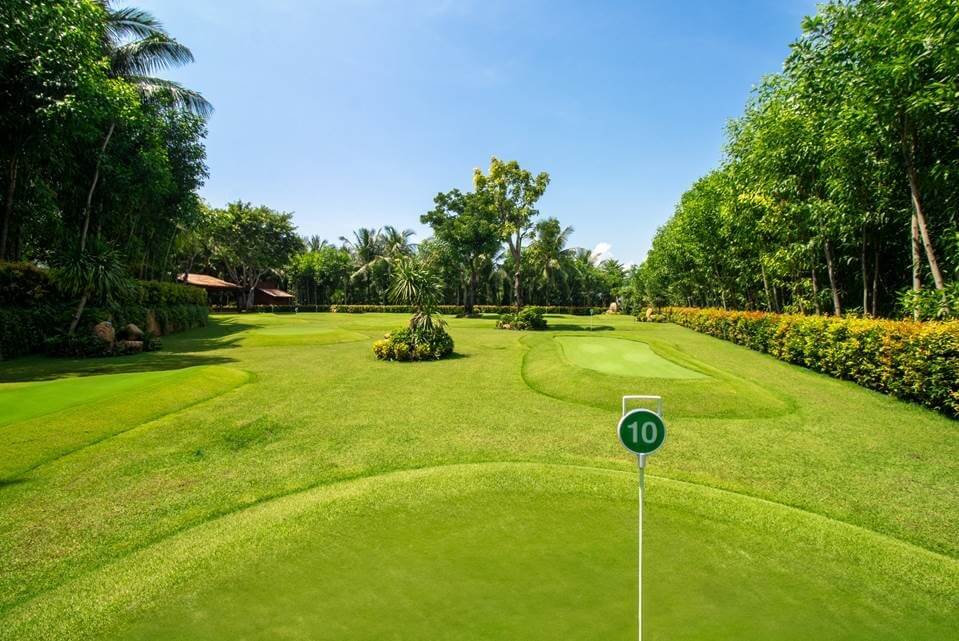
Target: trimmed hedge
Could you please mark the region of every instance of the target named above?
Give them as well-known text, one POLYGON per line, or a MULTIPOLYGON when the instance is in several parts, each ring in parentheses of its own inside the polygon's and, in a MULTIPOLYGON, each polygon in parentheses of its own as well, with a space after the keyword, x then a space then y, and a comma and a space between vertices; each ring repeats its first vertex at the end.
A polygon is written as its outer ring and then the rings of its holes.
POLYGON ((865 387, 924 405, 959 419, 959 321, 941 322, 921 322, 792 315, 691 308, 666 308, 663 313, 674 323, 772 355, 782 360, 809 368, 838 378, 853 381, 865 387))
MULTIPOLYGON (((64 332, 70 323, 77 302, 65 299, 57 289, 49 271, 27 263, 0 263, 0 360, 41 351, 47 338, 64 332)), ((133 322, 146 332, 152 327, 162 335, 206 325, 208 316, 207 298, 204 290, 173 283, 153 281, 136 281, 131 289, 123 294, 115 307, 109 309, 92 306, 85 309, 79 328, 89 328, 103 320, 111 320, 117 328, 133 322), (151 313, 156 324, 148 322, 151 313)))
MULTIPOLYGON (((347 304, 324 305, 300 304, 298 305, 262 305, 242 310, 242 313, 294 313, 321 312, 344 313, 400 313, 409 314, 414 312, 412 307, 405 305, 383 305, 347 304)), ((589 315, 591 308, 594 315, 604 314, 605 310, 599 307, 582 307, 553 306, 549 307, 537 307, 547 314, 563 314, 584 316, 589 315)), ((509 306, 474 305, 474 313, 499 315, 514 313, 516 308, 509 306)), ((465 314, 465 308, 461 305, 442 305, 437 308, 441 314, 455 316, 465 314)), ((217 312, 235 313, 237 310, 235 306, 213 306, 212 311, 217 312)))

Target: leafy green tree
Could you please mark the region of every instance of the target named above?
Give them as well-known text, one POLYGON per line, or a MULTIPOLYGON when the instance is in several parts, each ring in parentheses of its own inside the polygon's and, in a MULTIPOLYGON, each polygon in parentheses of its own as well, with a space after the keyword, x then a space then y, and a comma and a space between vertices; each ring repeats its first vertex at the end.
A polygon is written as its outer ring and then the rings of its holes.
POLYGON ((484 261, 489 261, 498 251, 501 245, 499 218, 482 194, 475 192, 463 193, 455 189, 446 193, 439 193, 434 199, 434 208, 421 217, 421 222, 432 227, 435 238, 444 245, 455 260, 467 274, 467 294, 465 300, 465 310, 467 314, 473 313, 478 287, 480 270, 484 261))
POLYGON ((292 214, 275 211, 265 206, 254 206, 247 202, 237 201, 227 205, 225 209, 215 210, 213 218, 213 235, 215 246, 214 260, 221 264, 231 280, 242 288, 243 295, 240 301, 243 307, 253 307, 255 292, 263 278, 286 267, 296 253, 302 249, 302 241, 298 235, 292 222, 292 214))
POLYGON ((486 200, 499 219, 501 236, 508 245, 513 264, 513 293, 514 305, 518 308, 523 306, 522 271, 522 253, 523 243, 532 229, 532 220, 539 212, 534 206, 545 192, 550 180, 548 173, 542 172, 534 176, 527 170, 522 169, 516 160, 505 162, 492 156, 487 174, 478 169, 474 170, 474 189, 486 200))

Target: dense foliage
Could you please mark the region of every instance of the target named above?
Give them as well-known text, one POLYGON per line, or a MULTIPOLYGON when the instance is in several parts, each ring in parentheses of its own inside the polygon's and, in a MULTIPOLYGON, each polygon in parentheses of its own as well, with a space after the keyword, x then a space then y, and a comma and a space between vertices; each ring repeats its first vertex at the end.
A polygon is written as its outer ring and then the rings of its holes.
POLYGON ((508 313, 501 315, 497 322, 496 327, 500 329, 517 330, 544 330, 547 326, 547 321, 544 317, 545 310, 540 307, 525 307, 517 312, 508 313))
POLYGON ((538 219, 539 212, 534 206, 550 181, 546 172, 534 176, 515 161, 506 162, 493 158, 487 173, 476 171, 472 193, 455 189, 435 195, 433 208, 421 216, 421 222, 430 226, 434 235, 415 245, 411 241, 414 232, 387 225, 381 229, 361 228, 335 246, 317 236, 302 240, 304 251, 293 257, 287 269, 275 271, 296 294, 298 302, 313 305, 361 306, 388 305, 390 280, 399 262, 416 255, 440 280, 439 304, 462 306, 467 314, 488 312, 495 308, 528 304, 569 309, 595 306, 604 308, 628 294, 625 284, 626 271, 620 263, 588 249, 567 247, 573 229, 550 217, 538 219))
POLYGON ((206 177, 205 152, 202 143, 209 106, 201 96, 173 82, 151 76, 153 72, 192 61, 189 50, 169 36, 157 20, 145 12, 132 8, 115 9, 105 0, 24 0, 0 3, 0 179, 2 202, 0 230, 0 259, 53 262, 61 255, 87 252, 92 238, 107 242, 133 277, 167 279, 173 267, 172 247, 178 236, 193 225, 200 207, 196 191, 206 177))
POLYGON ((770 354, 782 360, 854 382, 869 388, 921 404, 959 418, 959 321, 943 322, 920 322, 794 315, 692 308, 666 308, 667 319, 686 327, 770 354))
MULTIPOLYGON (((101 346, 92 339, 87 330, 101 320, 110 320, 117 328, 133 323, 145 331, 160 335, 202 326, 207 323, 208 311, 205 291, 172 283, 153 281, 130 281, 111 298, 93 297, 89 306, 84 306, 76 323, 85 330, 72 335, 65 331, 76 316, 76 309, 71 296, 60 289, 61 280, 56 273, 23 263, 0 263, 0 360, 39 351, 45 347, 58 354, 76 356, 104 353, 101 346)), ((146 349, 158 347, 158 342, 149 342, 146 349)))
POLYGON ((446 357, 452 354, 454 345, 452 339, 443 327, 436 327, 432 329, 407 327, 392 332, 373 344, 373 353, 379 360, 404 361, 415 361, 438 360, 446 357))
POLYGON ((730 124, 725 158, 721 166, 697 182, 683 196, 672 219, 658 231, 649 256, 630 283, 636 297, 646 303, 830 314, 909 315, 926 319, 959 313, 959 292, 954 284, 959 274, 959 108, 956 91, 959 80, 959 4, 954 0, 861 0, 857 2, 833 1, 821 6, 818 15, 804 20, 802 37, 794 43, 782 73, 763 79, 742 117, 730 124))

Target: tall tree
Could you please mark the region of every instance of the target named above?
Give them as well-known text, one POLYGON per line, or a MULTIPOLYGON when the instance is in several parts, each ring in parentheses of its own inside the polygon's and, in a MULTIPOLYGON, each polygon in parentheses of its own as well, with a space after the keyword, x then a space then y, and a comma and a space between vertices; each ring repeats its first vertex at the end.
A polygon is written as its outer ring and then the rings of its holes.
POLYGON ((535 176, 527 170, 521 168, 516 160, 505 162, 493 156, 486 174, 480 169, 474 170, 474 190, 483 196, 498 216, 502 238, 507 242, 513 261, 513 291, 514 305, 518 308, 523 306, 522 271, 522 254, 523 242, 531 231, 533 218, 540 212, 534 206, 545 192, 550 180, 548 173, 542 172, 535 176))
POLYGON ((476 300, 481 264, 495 255, 501 246, 499 218, 482 194, 475 192, 463 193, 455 189, 446 193, 439 193, 434 199, 434 208, 421 217, 421 222, 432 227, 435 238, 446 246, 467 274, 467 295, 465 299, 465 312, 472 315, 476 300))

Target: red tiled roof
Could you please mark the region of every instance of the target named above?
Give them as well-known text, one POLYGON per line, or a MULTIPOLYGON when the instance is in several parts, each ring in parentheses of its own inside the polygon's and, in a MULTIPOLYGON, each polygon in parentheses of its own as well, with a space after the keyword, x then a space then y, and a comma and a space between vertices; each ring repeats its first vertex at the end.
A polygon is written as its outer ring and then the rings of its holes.
POLYGON ((269 288, 258 288, 258 291, 267 295, 274 298, 288 298, 292 299, 294 296, 284 291, 279 289, 269 288))
POLYGON ((206 288, 227 289, 239 289, 238 285, 223 280, 215 277, 203 274, 187 273, 178 276, 178 280, 189 285, 206 288))

